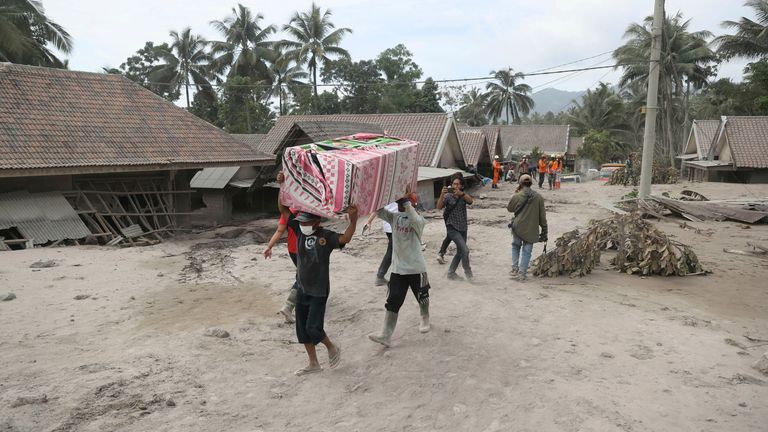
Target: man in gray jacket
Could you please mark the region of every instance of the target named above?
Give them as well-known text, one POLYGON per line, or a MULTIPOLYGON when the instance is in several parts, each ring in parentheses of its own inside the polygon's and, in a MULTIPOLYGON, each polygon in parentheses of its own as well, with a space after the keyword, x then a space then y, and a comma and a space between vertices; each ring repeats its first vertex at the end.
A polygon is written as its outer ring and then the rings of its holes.
POLYGON ((430 286, 426 271, 426 265, 421 248, 421 237, 425 224, 425 219, 416 212, 408 198, 412 195, 408 186, 405 196, 397 201, 398 207, 397 212, 391 212, 383 208, 377 212, 378 217, 392 225, 392 270, 388 284, 388 294, 385 306, 386 311, 384 325, 380 334, 369 334, 370 339, 387 347, 391 346, 391 337, 397 324, 398 314, 410 287, 419 304, 421 316, 420 332, 425 333, 430 330, 429 315, 429 292, 430 286))
POLYGON ((531 189, 533 179, 526 174, 520 177, 518 190, 508 203, 507 210, 514 215, 510 226, 513 238, 512 245, 512 268, 510 276, 524 282, 527 278, 527 272, 534 242, 546 242, 548 230, 544 200, 540 195, 531 189))

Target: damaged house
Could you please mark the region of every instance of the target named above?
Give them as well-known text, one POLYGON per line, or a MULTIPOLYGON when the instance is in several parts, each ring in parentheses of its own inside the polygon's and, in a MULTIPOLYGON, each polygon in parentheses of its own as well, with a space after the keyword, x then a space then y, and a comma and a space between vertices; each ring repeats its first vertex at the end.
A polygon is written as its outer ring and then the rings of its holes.
POLYGON ((205 168, 237 166, 256 167, 274 164, 274 156, 258 153, 246 144, 121 76, 0 63, 0 226, 1 245, 14 248, 85 238, 102 243, 133 242, 139 239, 161 239, 179 227, 188 224, 193 211, 193 194, 189 182, 196 172, 205 168))

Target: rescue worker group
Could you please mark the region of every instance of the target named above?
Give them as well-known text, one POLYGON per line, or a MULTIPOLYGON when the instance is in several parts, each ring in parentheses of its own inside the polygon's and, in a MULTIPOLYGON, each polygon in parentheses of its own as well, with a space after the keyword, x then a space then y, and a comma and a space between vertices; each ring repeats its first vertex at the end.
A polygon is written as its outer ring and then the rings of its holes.
MULTIPOLYGON (((294 373, 301 376, 323 371, 316 350, 317 345, 323 344, 327 351, 329 368, 335 368, 341 363, 342 347, 331 340, 324 328, 325 311, 330 289, 329 263, 331 253, 349 243, 357 230, 358 210, 352 205, 346 210, 349 224, 342 234, 323 228, 321 216, 286 208, 278 197, 278 208, 281 214, 277 228, 263 252, 265 259, 272 258, 272 249, 287 232, 288 239, 288 253, 296 269, 296 276, 280 314, 287 323, 294 323, 298 342, 304 346, 308 359, 308 364, 294 373)), ((391 344, 399 313, 409 290, 413 293, 420 310, 419 332, 430 332, 429 297, 430 285, 424 253, 425 246, 422 236, 426 222, 416 209, 417 198, 408 185, 400 198, 370 215, 363 227, 363 233, 370 230, 375 218, 381 219, 389 245, 377 271, 375 286, 388 286, 382 330, 368 335, 369 339, 388 348, 391 344)), ((512 214, 509 225, 512 241, 510 277, 521 282, 526 281, 534 242, 547 242, 547 226, 544 198, 534 190, 534 177, 538 174, 538 186, 542 189, 544 178, 548 176, 550 189, 555 188, 562 170, 562 159, 542 157, 535 166, 526 158, 517 166, 516 189, 507 206, 507 210, 512 214)), ((446 278, 453 280, 474 281, 467 241, 468 224, 467 209, 475 201, 466 190, 464 175, 459 172, 451 176, 450 183, 442 188, 436 207, 442 210, 446 233, 436 259, 441 265, 447 262, 445 258, 450 243, 454 242, 456 251, 449 263, 446 278), (463 271, 463 277, 456 273, 460 264, 463 271)), ((496 156, 493 165, 492 187, 496 189, 503 174, 501 164, 496 156)), ((280 172, 276 180, 282 184, 286 177, 280 172)), ((510 181, 508 172, 503 178, 510 181)))

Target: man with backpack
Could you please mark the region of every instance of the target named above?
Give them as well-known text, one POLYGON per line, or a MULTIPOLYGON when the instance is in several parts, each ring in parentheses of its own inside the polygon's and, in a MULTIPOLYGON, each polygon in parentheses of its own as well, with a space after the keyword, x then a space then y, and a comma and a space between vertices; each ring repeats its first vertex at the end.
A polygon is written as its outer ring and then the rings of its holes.
POLYGON ((512 232, 512 268, 509 276, 522 282, 527 279, 527 272, 532 253, 533 245, 537 241, 546 243, 548 230, 544 200, 540 195, 531 189, 533 182, 530 176, 526 174, 520 177, 519 186, 515 194, 508 203, 507 210, 514 215, 509 226, 512 232))

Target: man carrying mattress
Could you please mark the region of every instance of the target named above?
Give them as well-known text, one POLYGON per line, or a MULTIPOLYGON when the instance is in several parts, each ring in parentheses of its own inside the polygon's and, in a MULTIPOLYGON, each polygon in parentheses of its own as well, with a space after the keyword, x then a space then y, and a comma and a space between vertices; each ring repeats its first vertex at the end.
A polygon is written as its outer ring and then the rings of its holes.
MULTIPOLYGON (((303 375, 322 371, 316 352, 316 345, 322 343, 328 350, 330 368, 337 367, 341 358, 341 347, 331 341, 324 331, 324 316, 330 289, 329 266, 330 254, 336 249, 340 249, 350 242, 355 232, 358 215, 356 207, 350 205, 347 210, 349 225, 343 234, 336 233, 320 226, 322 217, 302 211, 295 216, 282 203, 278 197, 278 208, 288 221, 288 227, 296 231, 297 241, 297 271, 296 276, 297 294, 295 310, 296 332, 299 343, 303 344, 308 355, 309 365, 296 371, 296 375, 303 375)), ((284 176, 281 172, 278 176, 278 183, 284 182, 284 176)))
POLYGON ((383 208, 377 212, 378 217, 392 225, 392 271, 388 285, 388 293, 385 305, 386 312, 383 329, 380 334, 369 334, 370 339, 387 347, 391 346, 391 337, 397 323, 399 311, 410 287, 419 304, 421 316, 420 332, 425 333, 430 330, 429 315, 429 291, 430 287, 426 271, 426 266, 421 247, 421 237, 425 224, 425 219, 416 212, 409 199, 411 195, 409 185, 404 197, 397 200, 398 207, 396 212, 391 212, 383 208))

